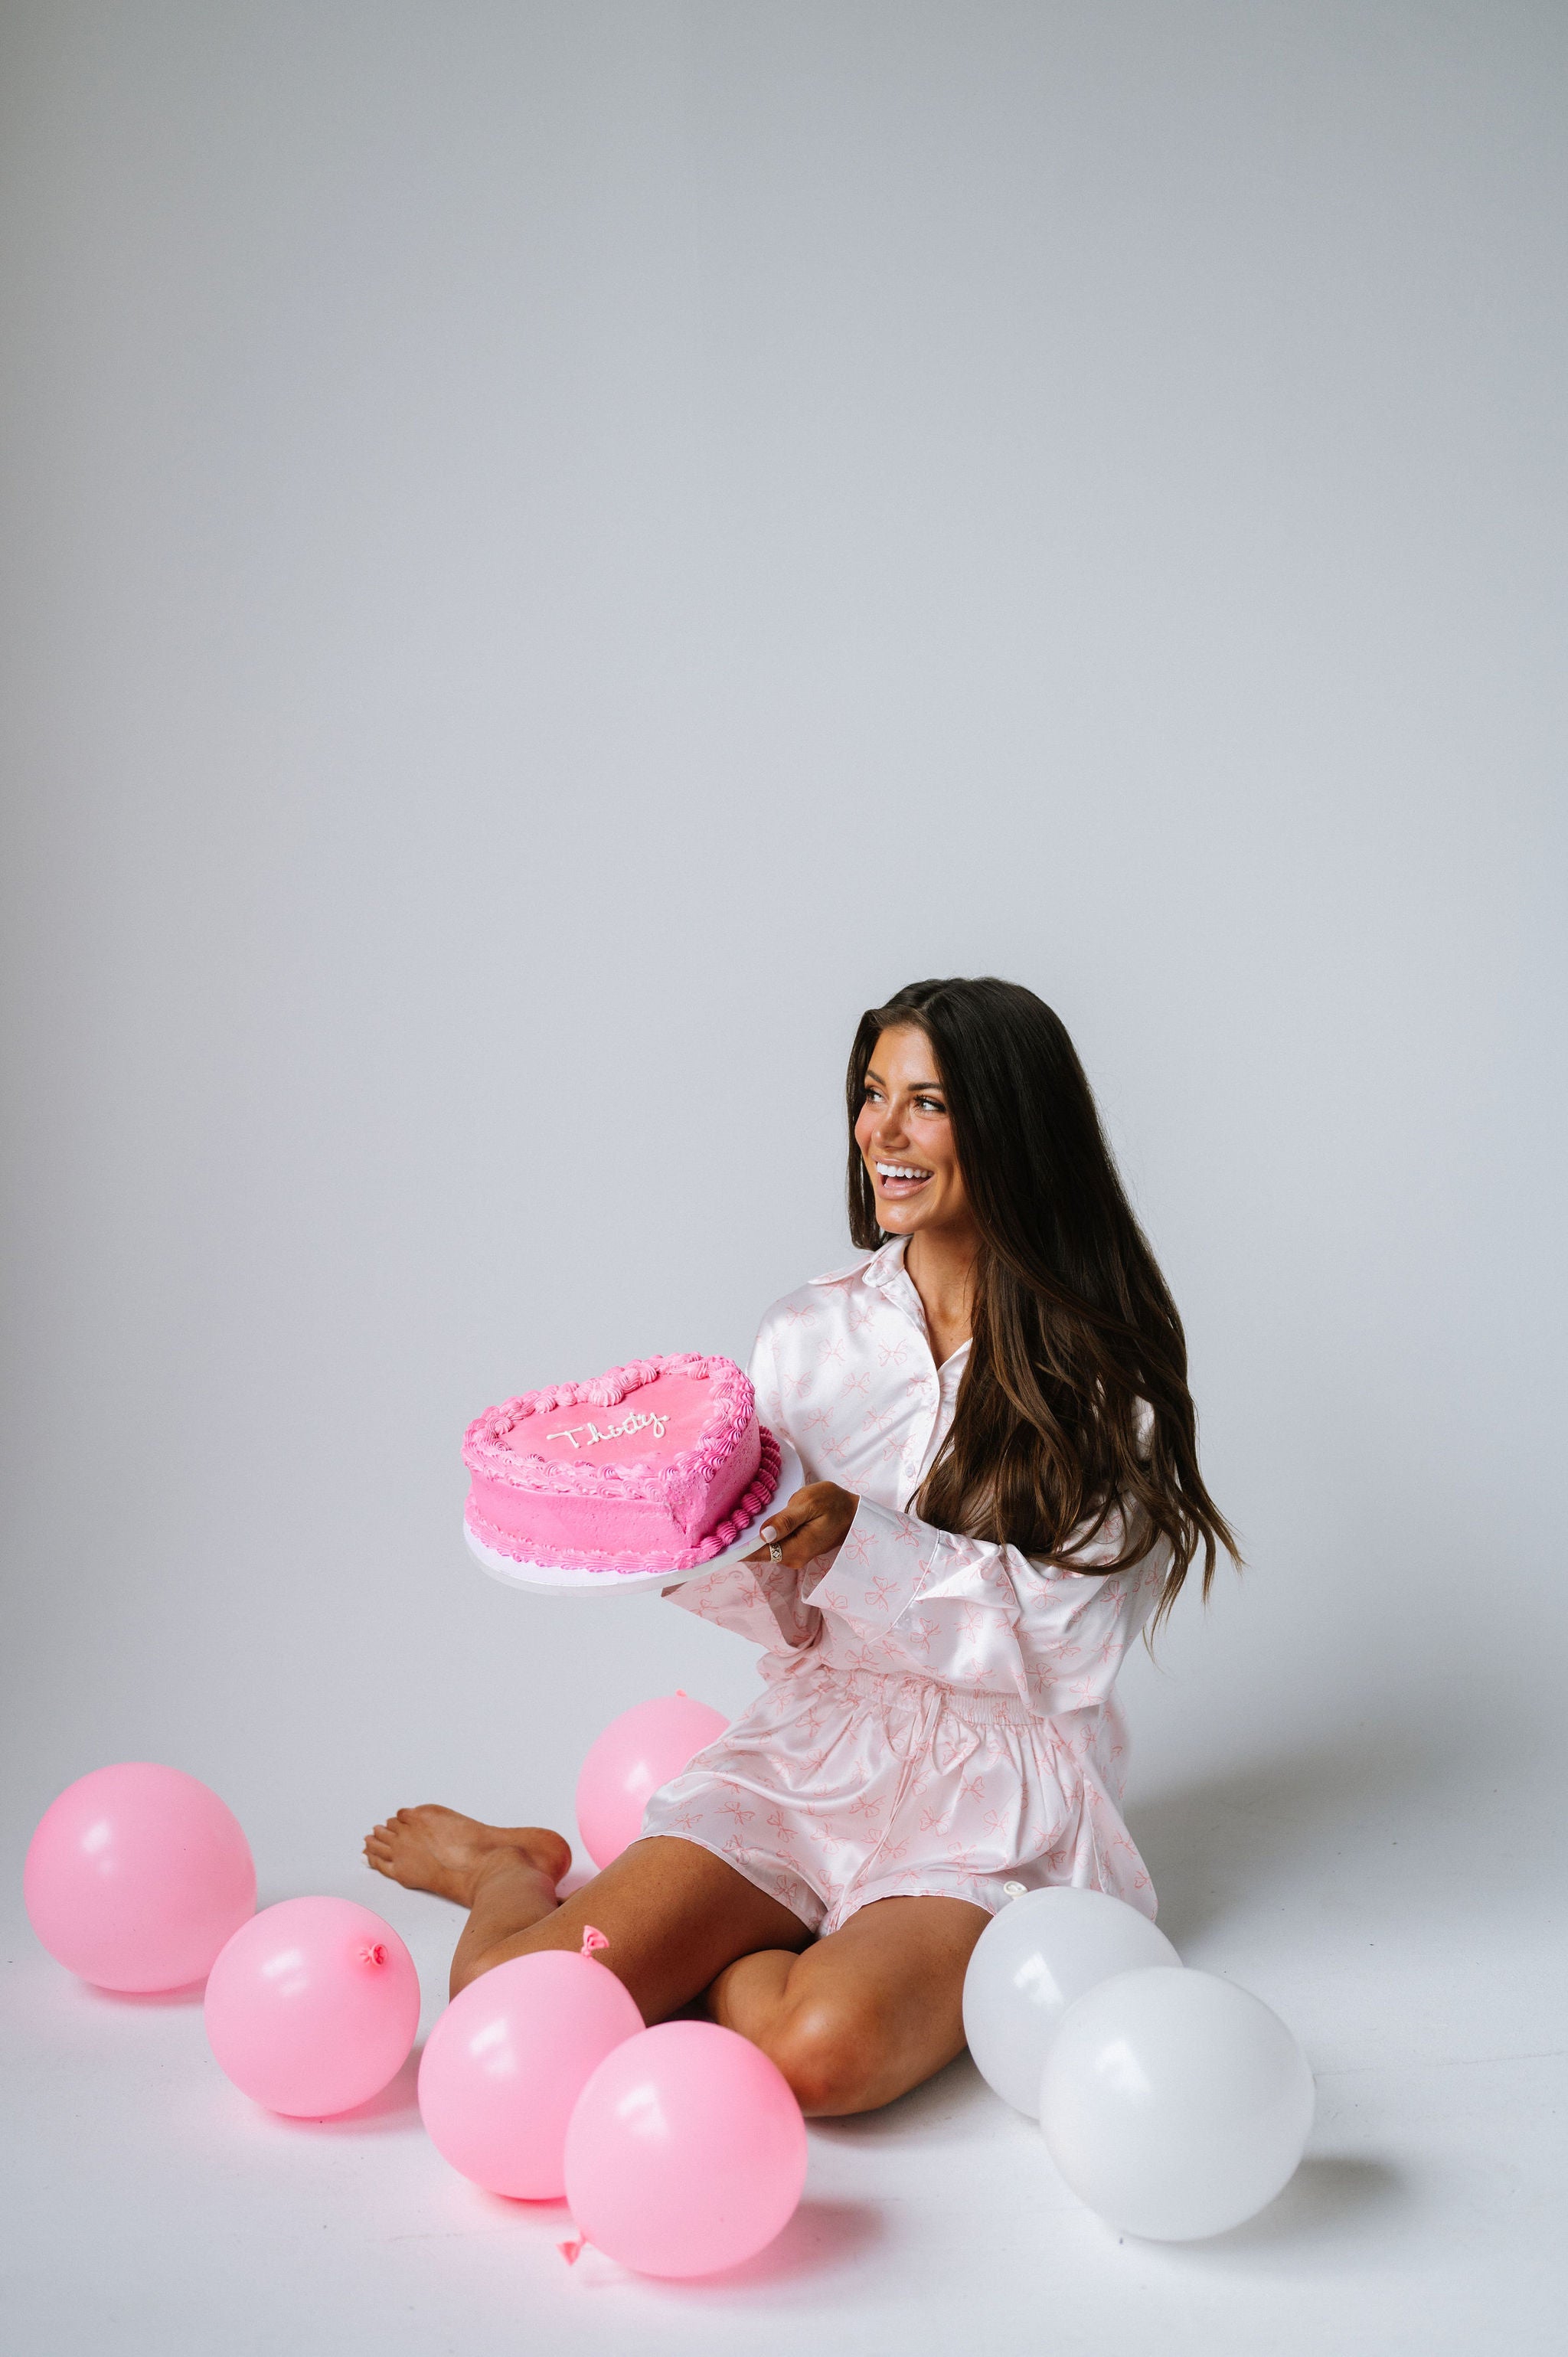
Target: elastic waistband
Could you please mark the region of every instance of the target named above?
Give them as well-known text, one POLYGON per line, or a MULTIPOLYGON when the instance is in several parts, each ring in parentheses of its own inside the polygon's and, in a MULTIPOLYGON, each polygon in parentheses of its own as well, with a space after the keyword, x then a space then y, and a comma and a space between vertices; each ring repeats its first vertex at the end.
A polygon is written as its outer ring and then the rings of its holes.
POLYGON ((839 1667, 811 1653, 793 1655, 784 1666, 786 1677, 821 1682, 843 1698, 882 1710, 902 1708, 934 1718, 945 1710, 973 1726, 1012 1725, 1031 1729, 1036 1734, 1050 1730, 1052 1722, 1023 1696, 961 1689, 918 1674, 882 1673, 839 1667))

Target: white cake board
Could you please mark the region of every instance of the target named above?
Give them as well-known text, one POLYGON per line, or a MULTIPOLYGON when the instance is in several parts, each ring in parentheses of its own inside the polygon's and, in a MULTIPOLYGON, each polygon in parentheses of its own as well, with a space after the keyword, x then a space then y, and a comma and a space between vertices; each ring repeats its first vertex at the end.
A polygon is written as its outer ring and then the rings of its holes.
POLYGON ((557 1596, 617 1597, 684 1583, 757 1551, 758 1528, 774 1506, 781 1505, 804 1481, 804 1470, 798 1454, 789 1442, 778 1436, 780 1452, 779 1480, 771 1499, 751 1517, 744 1533, 726 1549, 702 1563, 685 1569, 631 1572, 520 1563, 478 1541, 464 1521, 464 1535, 469 1550, 488 1572, 506 1585, 530 1592, 557 1596))

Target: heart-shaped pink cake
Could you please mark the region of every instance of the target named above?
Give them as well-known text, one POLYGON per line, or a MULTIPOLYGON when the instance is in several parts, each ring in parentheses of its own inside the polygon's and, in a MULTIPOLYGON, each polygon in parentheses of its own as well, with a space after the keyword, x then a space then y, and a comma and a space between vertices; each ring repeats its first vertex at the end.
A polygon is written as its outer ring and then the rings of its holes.
POLYGON ((530 1393, 485 1411, 466 1432, 463 1455, 472 1477, 466 1514, 468 1529, 483 1544, 519 1562, 629 1572, 683 1570, 711 1559, 735 1542, 773 1497, 779 1478, 779 1444, 757 1421, 753 1386, 740 1368, 726 1358, 681 1355, 633 1362, 587 1382, 530 1393))

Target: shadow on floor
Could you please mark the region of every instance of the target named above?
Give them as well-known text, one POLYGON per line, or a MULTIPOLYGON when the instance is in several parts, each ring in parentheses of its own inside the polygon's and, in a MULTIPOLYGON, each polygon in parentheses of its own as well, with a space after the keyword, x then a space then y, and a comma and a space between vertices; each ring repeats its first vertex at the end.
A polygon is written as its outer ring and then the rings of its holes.
MULTIPOLYGON (((1391 1718, 1340 1728, 1275 1757, 1234 1764, 1131 1803, 1127 1820, 1160 1896, 1160 1926, 1180 1949, 1237 1909, 1251 1912, 1273 1893, 1295 1898, 1305 1888, 1322 1894, 1350 1877, 1365 1883, 1369 1844, 1380 1852, 1380 1874, 1391 1893, 1407 1888, 1425 1903, 1447 1904, 1457 1826, 1464 1816, 1487 1808, 1487 1796, 1507 1771, 1491 1753, 1482 1758, 1455 1747, 1453 1720, 1434 1714, 1416 1722, 1391 1718)), ((1467 1883, 1467 1904, 1480 1897, 1474 1873, 1467 1883)), ((1486 1872, 1484 1844, 1477 1870, 1486 1872)))
POLYGON ((1035 2128, 1001 2102, 986 2085, 966 2050, 925 2083, 877 2110, 842 2117, 813 2118, 808 2123, 811 2137, 860 2147, 886 2142, 901 2144, 925 2135, 947 2136, 957 2122, 970 2115, 981 2124, 1018 2122, 1033 2136, 1035 2128))
POLYGON ((79 1986, 91 1999, 109 2007, 125 2009, 150 2009, 199 2007, 204 2003, 206 1978, 175 1990, 148 1992, 114 1991, 86 1981, 80 1981, 79 1986))
POLYGON ((1363 2156, 1329 2154, 1305 2157, 1287 2186, 1258 2216, 1221 2234, 1186 2241, 1151 2240, 1126 2234, 1107 2221, 1097 2222, 1107 2242, 1141 2255, 1173 2289, 1185 2276, 1190 2284, 1219 2275, 1230 2279, 1254 2275, 1283 2283, 1299 2267, 1313 2280, 1330 2255, 1341 2266, 1363 2248, 1387 2265, 1394 2234, 1420 2208, 1412 2178, 1386 2161, 1363 2156))
POLYGON ((1327 2239, 1342 2249, 1348 2239, 1369 2239, 1385 2248, 1389 2230, 1414 2207, 1414 2190, 1407 2177, 1390 2163, 1368 2157, 1329 2154, 1305 2157, 1287 2187, 1259 2216, 1217 2239, 1211 2247, 1234 2258, 1273 2265, 1288 2252, 1293 2257, 1308 2254, 1315 2244, 1327 2239))
POLYGON ((807 2195, 776 2239, 752 2259, 710 2276, 664 2279, 640 2277, 639 2287, 684 2303, 702 2303, 705 2297, 721 2305, 738 2291, 768 2292, 800 2279, 817 2282, 836 2270, 860 2265, 884 2238, 887 2230, 883 2203, 807 2195))
POLYGON ((371 2136, 422 2126, 417 2102, 417 2079, 423 2047, 417 2044, 392 2081, 375 2096, 350 2111, 321 2119, 270 2115, 285 2129, 317 2137, 371 2136))

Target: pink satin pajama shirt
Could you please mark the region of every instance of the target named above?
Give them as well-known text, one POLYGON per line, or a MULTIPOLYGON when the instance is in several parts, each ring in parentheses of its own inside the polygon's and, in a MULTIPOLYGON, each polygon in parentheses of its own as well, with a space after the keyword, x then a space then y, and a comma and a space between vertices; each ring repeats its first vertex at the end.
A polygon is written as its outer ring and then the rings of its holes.
MULTIPOLYGON (((1008 1882, 1098 1887, 1154 1915, 1155 1894, 1121 1815, 1126 1732, 1111 1692, 1123 1655, 1143 1627, 1162 1587, 1168 1558, 1163 1544, 1131 1570, 1108 1576, 1061 1568, 1005 1547, 950 1534, 905 1512, 950 1428, 968 1345, 936 1368, 920 1305, 897 1240, 851 1270, 819 1278, 777 1303, 764 1319, 750 1366, 761 1419, 797 1448, 809 1481, 832 1480, 859 1495, 857 1513, 841 1547, 807 1566, 727 1565, 670 1590, 675 1603, 759 1643, 764 1690, 737 1721, 649 1802, 643 1833, 682 1836, 715 1853, 823 1935, 880 1897, 945 1894, 998 1910, 1008 1882)), ((1085 1566, 1113 1560, 1123 1541, 1116 1514, 1076 1556, 1085 1566)))

